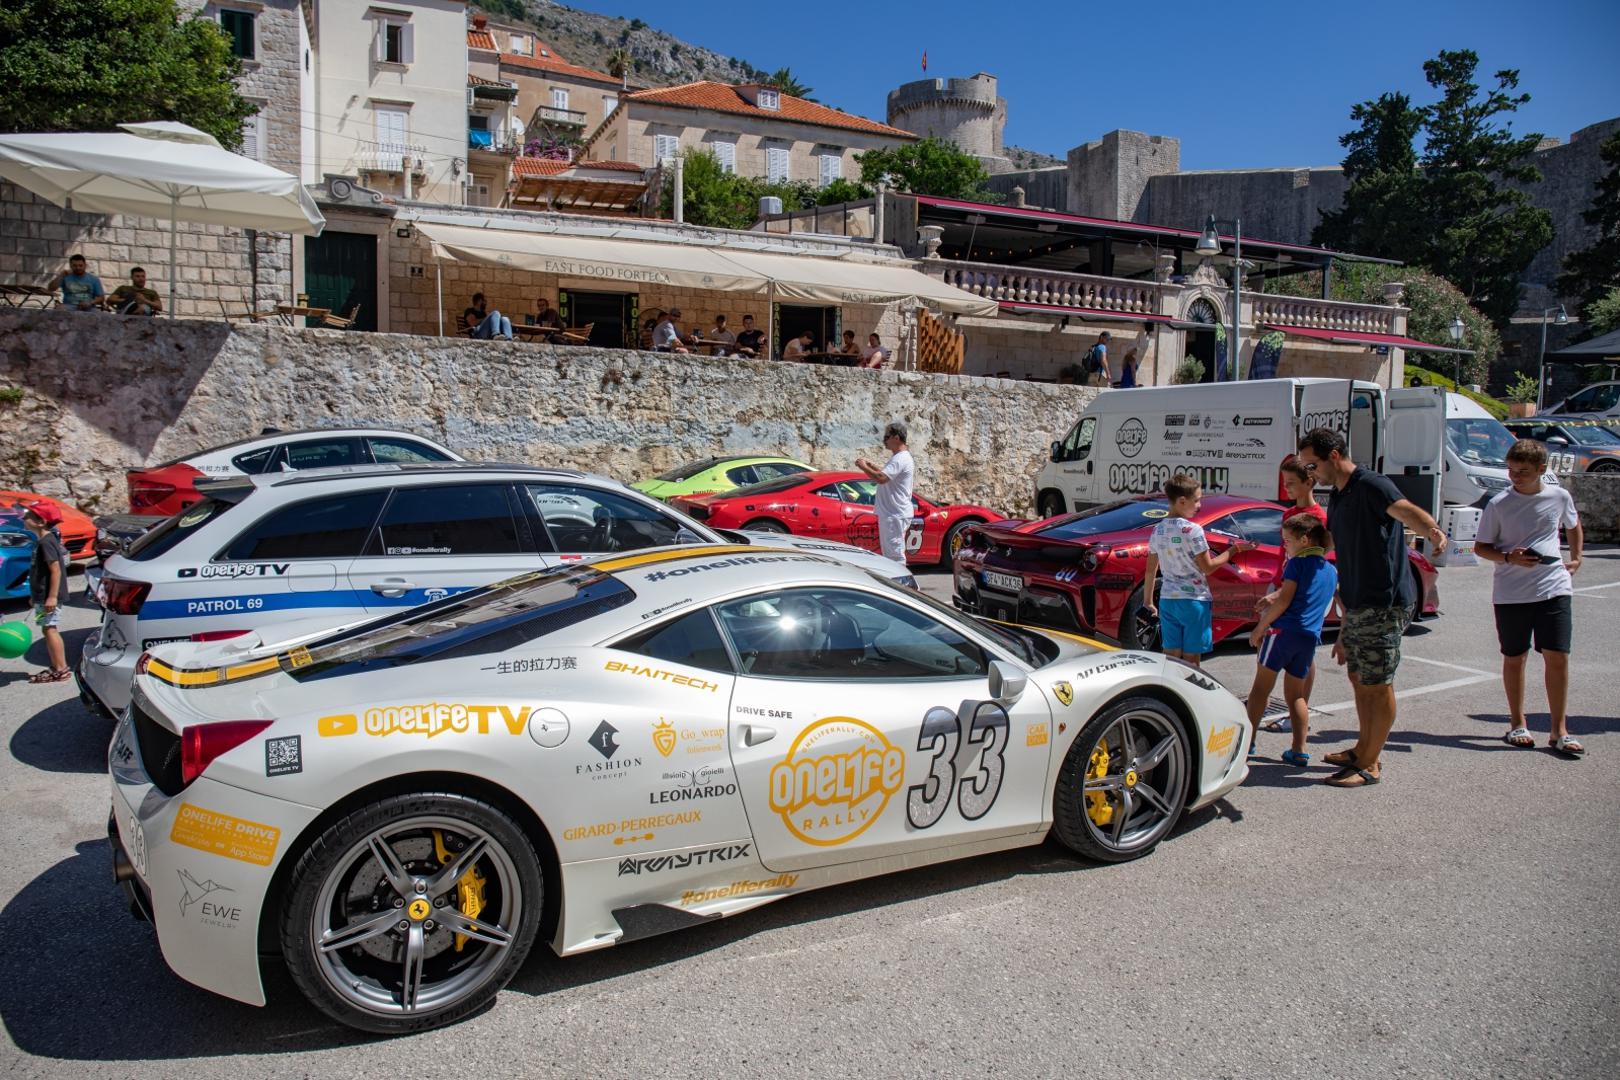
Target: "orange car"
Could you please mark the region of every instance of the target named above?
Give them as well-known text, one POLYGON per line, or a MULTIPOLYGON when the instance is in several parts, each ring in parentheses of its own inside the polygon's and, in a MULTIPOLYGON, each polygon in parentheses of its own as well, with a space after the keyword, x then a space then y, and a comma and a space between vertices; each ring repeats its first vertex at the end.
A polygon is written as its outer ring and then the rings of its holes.
POLYGON ((41 502, 53 505, 59 510, 62 516, 60 531, 64 545, 74 563, 93 559, 97 529, 91 518, 78 510, 50 497, 28 492, 0 490, 0 509, 24 509, 32 503, 41 502))

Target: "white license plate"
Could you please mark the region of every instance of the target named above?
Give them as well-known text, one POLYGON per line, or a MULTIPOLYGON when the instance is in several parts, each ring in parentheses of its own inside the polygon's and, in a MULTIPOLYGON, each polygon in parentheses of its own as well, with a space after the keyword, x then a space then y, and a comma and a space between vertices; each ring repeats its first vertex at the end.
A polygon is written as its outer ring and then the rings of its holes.
POLYGON ((1022 591, 1023 583, 1021 576, 1005 574, 992 571, 985 571, 983 575, 985 585, 999 590, 1016 593, 1022 591))

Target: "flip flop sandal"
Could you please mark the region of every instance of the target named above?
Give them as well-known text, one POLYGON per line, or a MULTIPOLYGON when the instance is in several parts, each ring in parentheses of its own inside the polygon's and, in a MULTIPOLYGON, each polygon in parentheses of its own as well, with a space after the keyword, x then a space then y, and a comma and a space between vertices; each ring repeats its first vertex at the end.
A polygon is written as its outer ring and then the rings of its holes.
POLYGON ((1549 740, 1548 745, 1550 749, 1567 757, 1578 758, 1584 755, 1585 749, 1580 742, 1567 734, 1555 740, 1549 740))
POLYGON ((1381 778, 1372 774, 1368 771, 1354 766, 1346 766, 1325 780, 1324 783, 1330 786, 1352 789, 1375 785, 1381 782, 1381 778), (1360 783, 1349 783, 1350 778, 1358 776, 1362 779, 1360 783))
POLYGON ((1502 737, 1504 742, 1508 745, 1517 748, 1534 748, 1534 738, 1527 728, 1521 726, 1514 729, 1502 737))
POLYGON ((1263 730, 1273 732, 1286 733, 1291 732, 1291 723, 1289 717, 1284 716, 1261 725, 1263 730))
POLYGON ((1304 767, 1309 765, 1311 754, 1290 749, 1285 751, 1280 755, 1280 759, 1287 764, 1299 767, 1304 767))
POLYGON ((1323 763, 1330 765, 1337 766, 1341 768, 1355 768, 1355 762, 1354 750, 1350 749, 1330 753, 1323 756, 1323 763))
POLYGON ((34 674, 29 680, 30 684, 60 683, 72 677, 71 669, 54 670, 48 669, 34 674))

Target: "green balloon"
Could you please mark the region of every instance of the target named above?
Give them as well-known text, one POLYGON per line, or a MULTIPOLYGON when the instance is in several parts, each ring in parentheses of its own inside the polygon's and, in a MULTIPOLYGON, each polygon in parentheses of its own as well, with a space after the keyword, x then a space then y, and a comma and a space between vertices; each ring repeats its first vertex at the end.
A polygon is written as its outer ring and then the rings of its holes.
POLYGON ((19 658, 25 654, 33 640, 32 630, 25 622, 15 621, 0 624, 0 657, 7 659, 19 658))

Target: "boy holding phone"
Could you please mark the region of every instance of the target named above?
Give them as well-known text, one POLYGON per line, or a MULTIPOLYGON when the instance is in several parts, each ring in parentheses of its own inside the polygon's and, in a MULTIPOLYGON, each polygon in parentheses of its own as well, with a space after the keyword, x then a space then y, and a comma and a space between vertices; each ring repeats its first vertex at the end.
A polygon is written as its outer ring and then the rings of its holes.
POLYGON ((1549 455, 1542 443, 1520 438, 1506 454, 1506 463, 1512 486, 1491 499, 1481 515, 1474 550, 1479 557, 1495 564, 1493 602, 1503 662, 1503 676, 1510 712, 1510 729, 1503 740, 1513 747, 1530 748, 1535 743, 1525 723, 1523 704, 1526 658, 1532 643, 1543 656, 1550 725, 1549 748, 1572 759, 1585 754, 1585 748, 1566 731, 1568 660, 1572 637, 1572 576, 1582 562, 1583 535, 1574 501, 1566 489, 1541 484, 1549 455), (1566 564, 1560 557, 1559 527, 1567 531, 1570 556, 1566 564))

